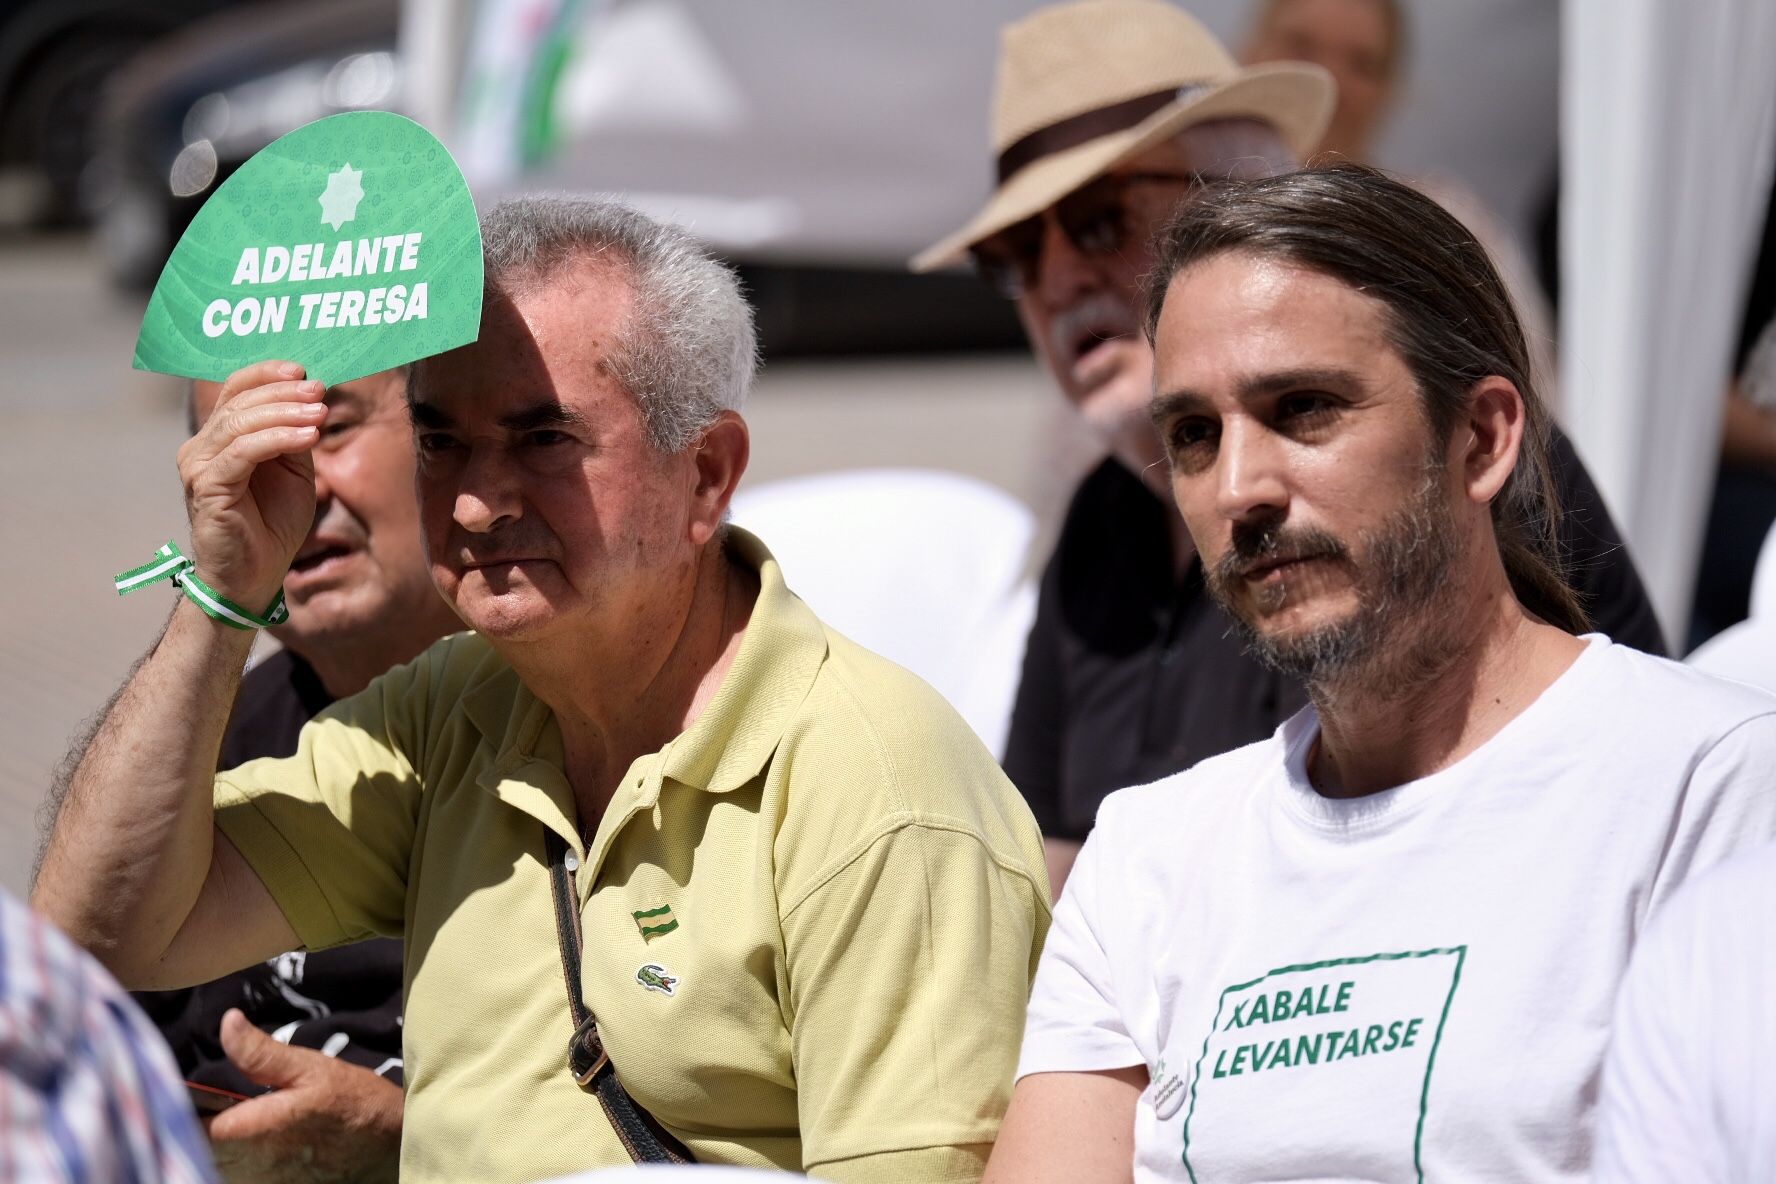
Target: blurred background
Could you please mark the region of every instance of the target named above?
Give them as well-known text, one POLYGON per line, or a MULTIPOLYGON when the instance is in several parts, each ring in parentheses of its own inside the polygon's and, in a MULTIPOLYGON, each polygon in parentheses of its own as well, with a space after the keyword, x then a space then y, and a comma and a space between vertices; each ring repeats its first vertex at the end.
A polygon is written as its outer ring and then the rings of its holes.
MULTIPOLYGON (((1044 556, 1056 512, 1091 457, 1025 347, 1011 308, 966 273, 910 276, 903 261, 970 216, 989 189, 988 107, 998 27, 1038 5, 1018 0, 185 0, 17 0, 0 10, 0 470, 6 510, 0 537, 15 569, 0 598, 0 884, 23 889, 36 834, 32 814, 80 720, 97 710, 153 636, 171 597, 116 598, 108 579, 185 530, 172 456, 184 433, 183 381, 132 371, 129 360, 147 293, 194 211, 236 167, 274 138, 318 117, 351 109, 392 109, 418 118, 450 145, 480 202, 532 189, 614 192, 654 214, 687 224, 741 269, 758 309, 767 364, 751 413, 756 453, 747 483, 878 465, 938 469, 987 481, 1033 511, 1032 566, 1044 556)), ((1409 57, 1371 155, 1382 166, 1449 181, 1484 206, 1550 298, 1558 286, 1559 187, 1563 69, 1577 70, 1554 0, 1411 2, 1409 57)), ((1691 511, 1690 542, 1657 578, 1682 592, 1660 602, 1677 649, 1731 622, 1730 605, 1696 635, 1689 610, 1703 525, 1691 511)), ((1196 0, 1186 5, 1232 47, 1241 45, 1255 11, 1245 0, 1196 0)), ((1612 499, 1638 479, 1633 455, 1600 479, 1612 499)), ((1763 216, 1768 164, 1742 204, 1763 216)), ((1717 401, 1725 380, 1708 379, 1689 394, 1717 401)), ((1581 399, 1576 427, 1605 417, 1581 399)), ((1744 276, 1722 278, 1736 304, 1744 276)))

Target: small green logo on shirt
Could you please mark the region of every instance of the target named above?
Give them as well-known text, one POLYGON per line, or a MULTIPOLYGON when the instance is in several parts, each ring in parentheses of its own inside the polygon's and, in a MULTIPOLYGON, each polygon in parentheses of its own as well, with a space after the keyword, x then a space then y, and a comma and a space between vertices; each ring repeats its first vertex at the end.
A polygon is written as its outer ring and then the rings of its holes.
POLYGON ((636 971, 636 980, 638 984, 649 990, 657 991, 668 996, 674 995, 678 978, 669 974, 664 967, 657 964, 645 964, 636 971))
POLYGON ((671 913, 671 907, 668 903, 648 911, 637 911, 632 914, 644 939, 650 941, 655 937, 662 936, 677 929, 679 924, 671 913))

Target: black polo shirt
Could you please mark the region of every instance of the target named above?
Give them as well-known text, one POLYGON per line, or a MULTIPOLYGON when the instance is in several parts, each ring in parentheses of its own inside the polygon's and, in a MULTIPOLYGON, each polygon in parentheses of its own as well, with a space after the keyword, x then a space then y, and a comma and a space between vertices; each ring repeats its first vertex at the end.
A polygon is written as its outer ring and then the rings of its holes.
MULTIPOLYGON (((292 954, 258 964, 199 987, 134 995, 165 1036, 186 1079, 251 1095, 264 1092, 229 1063, 220 1045, 220 1020, 228 1008, 237 1007, 257 1026, 294 1045, 322 1050, 376 1073, 398 1086, 404 1083, 401 1034, 403 947, 400 940, 383 938, 320 952, 292 954)), ((222 743, 217 768, 228 769, 260 756, 285 756, 295 752, 301 727, 333 701, 312 667, 290 651, 280 650, 246 674, 222 743)))

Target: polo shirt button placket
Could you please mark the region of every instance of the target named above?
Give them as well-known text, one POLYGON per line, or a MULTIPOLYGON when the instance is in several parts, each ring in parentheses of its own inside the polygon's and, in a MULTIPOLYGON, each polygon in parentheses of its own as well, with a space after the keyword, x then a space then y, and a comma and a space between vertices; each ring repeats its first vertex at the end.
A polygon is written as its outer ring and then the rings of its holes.
MULTIPOLYGON (((605 858, 622 840, 622 833, 635 816, 652 806, 658 797, 658 786, 651 797, 646 793, 648 778, 646 773, 639 773, 618 784, 618 790, 607 807, 607 816, 611 811, 620 809, 623 813, 599 846, 597 835, 588 843, 586 860, 589 868, 602 868, 605 858), (627 801, 621 801, 624 786, 631 787, 627 801)), ((592 895, 594 877, 586 876, 579 884, 580 904, 583 910, 592 895)))

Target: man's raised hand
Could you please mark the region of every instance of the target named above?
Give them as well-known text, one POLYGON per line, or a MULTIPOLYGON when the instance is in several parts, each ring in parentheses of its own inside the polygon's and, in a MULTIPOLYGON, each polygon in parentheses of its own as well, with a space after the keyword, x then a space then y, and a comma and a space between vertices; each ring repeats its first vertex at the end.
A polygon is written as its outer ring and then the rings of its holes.
POLYGON ((310 454, 325 418, 324 386, 304 379, 305 370, 295 362, 267 361, 237 370, 224 384, 220 401, 198 432, 182 446, 177 457, 191 524, 192 558, 199 576, 220 595, 258 612, 274 599, 291 562, 312 525, 315 507, 314 465, 310 454))

